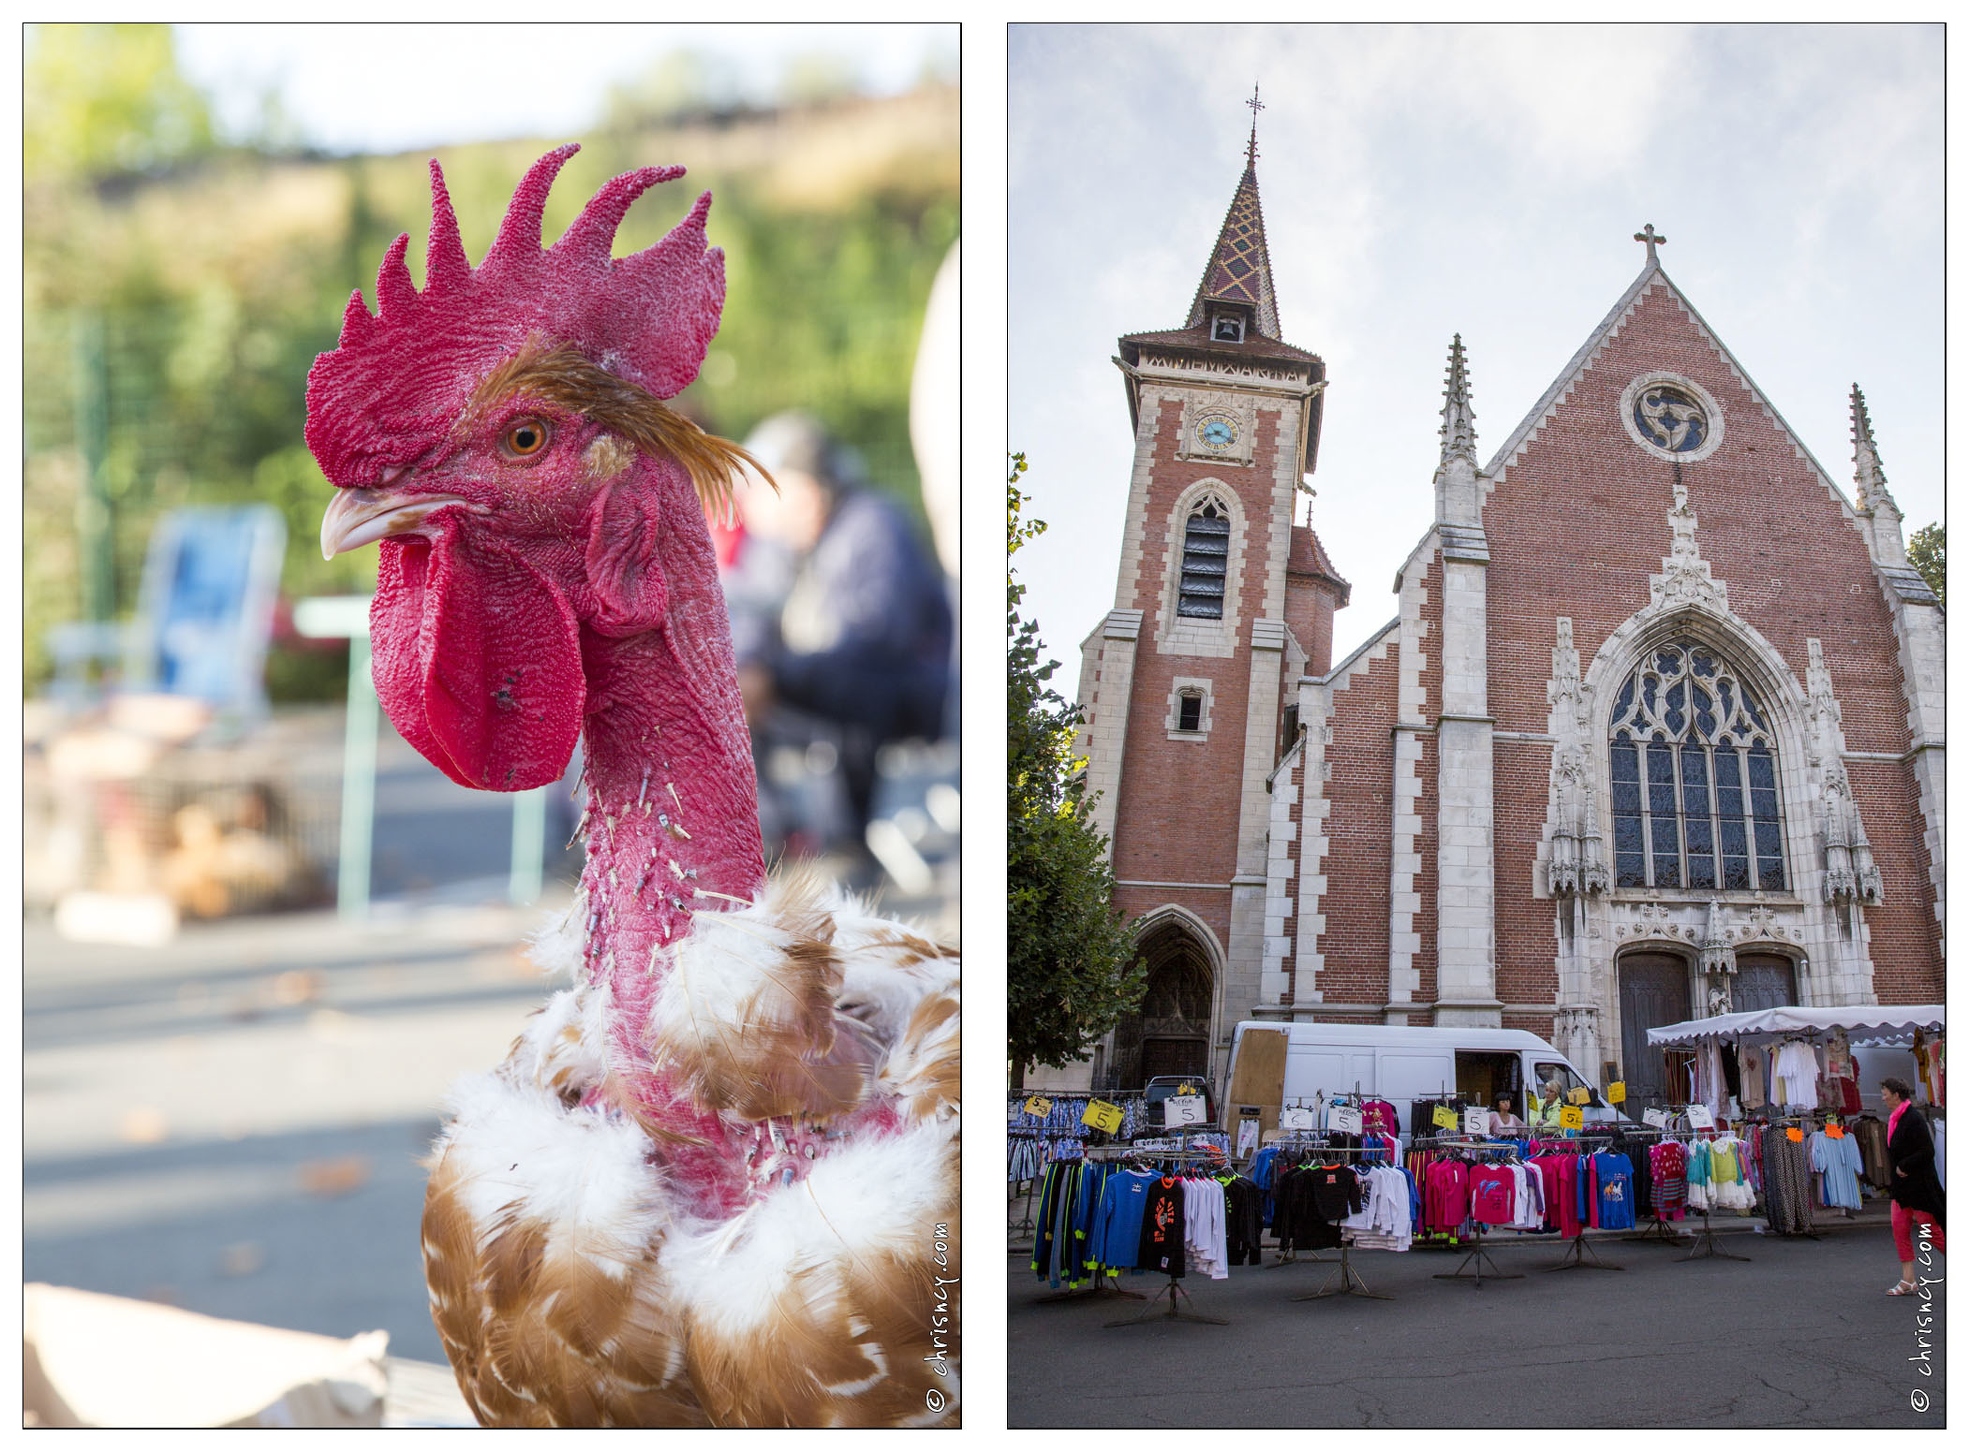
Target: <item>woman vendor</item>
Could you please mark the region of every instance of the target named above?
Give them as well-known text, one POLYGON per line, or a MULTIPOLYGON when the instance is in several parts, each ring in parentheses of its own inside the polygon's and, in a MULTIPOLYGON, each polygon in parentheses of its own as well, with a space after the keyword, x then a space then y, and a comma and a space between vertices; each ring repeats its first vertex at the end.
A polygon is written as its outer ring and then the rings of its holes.
POLYGON ((1500 1092, 1495 1098, 1495 1107, 1490 1116, 1489 1129, 1491 1134, 1500 1135, 1525 1129, 1525 1122, 1515 1114, 1514 1095, 1509 1092, 1500 1092))
POLYGON ((1944 1193, 1936 1173, 1932 1132, 1920 1109, 1910 1103, 1914 1089, 1905 1079, 1890 1076, 1880 1082, 1882 1103, 1889 1109, 1888 1154, 1892 1230, 1900 1264, 1900 1280, 1886 1294, 1903 1297, 1917 1291, 1912 1236, 1915 1224, 1924 1224, 1932 1230, 1930 1240, 1935 1250, 1945 1254, 1943 1227, 1944 1193))
POLYGON ((1560 1124, 1560 1114, 1562 1106, 1562 1085, 1556 1076, 1545 1081, 1540 1090, 1540 1096, 1531 1109, 1531 1127, 1542 1129, 1557 1129, 1560 1124))

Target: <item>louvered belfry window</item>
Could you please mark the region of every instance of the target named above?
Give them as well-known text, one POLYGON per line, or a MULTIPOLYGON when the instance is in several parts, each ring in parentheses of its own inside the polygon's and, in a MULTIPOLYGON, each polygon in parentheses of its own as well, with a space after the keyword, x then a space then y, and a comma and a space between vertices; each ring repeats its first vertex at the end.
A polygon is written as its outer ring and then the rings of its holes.
POLYGON ((1190 515, 1185 528, 1178 614, 1182 618, 1223 619, 1230 543, 1230 521, 1225 510, 1214 500, 1206 500, 1190 515))
POLYGON ((1685 639, 1652 650, 1622 686, 1612 711, 1610 770, 1617 886, 1783 891, 1785 882, 1775 740, 1766 715, 1741 679, 1707 647, 1685 639))

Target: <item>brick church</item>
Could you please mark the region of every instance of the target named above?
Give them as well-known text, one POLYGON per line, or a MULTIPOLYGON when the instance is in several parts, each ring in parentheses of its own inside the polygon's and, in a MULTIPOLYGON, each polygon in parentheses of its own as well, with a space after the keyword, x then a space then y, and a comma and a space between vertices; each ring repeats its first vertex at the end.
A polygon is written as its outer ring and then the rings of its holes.
POLYGON ((1118 340, 1135 448, 1114 608, 1081 646, 1082 740, 1125 911, 1151 973, 1147 997, 1080 1069, 1057 1079, 1124 1091, 1159 1073, 1208 1072, 1220 1091, 1234 1025, 1248 1018, 1517 1027, 1545 1036, 1588 1073, 1656 1093, 1665 1070, 1644 1029, 1708 1013, 1768 1006, 1940 1001, 1943 995, 1944 624, 1937 600, 1911 567, 1859 389, 1851 397, 1856 471, 1850 492, 1823 469, 1661 266, 1650 226, 1644 268, 1487 462, 1479 462, 1465 350, 1451 342, 1434 481, 1434 520, 1399 571, 1399 615, 1343 660, 1332 660, 1333 621, 1351 586, 1296 507, 1317 461, 1327 371, 1318 355, 1284 341, 1263 229, 1254 146, 1182 327, 1118 340))

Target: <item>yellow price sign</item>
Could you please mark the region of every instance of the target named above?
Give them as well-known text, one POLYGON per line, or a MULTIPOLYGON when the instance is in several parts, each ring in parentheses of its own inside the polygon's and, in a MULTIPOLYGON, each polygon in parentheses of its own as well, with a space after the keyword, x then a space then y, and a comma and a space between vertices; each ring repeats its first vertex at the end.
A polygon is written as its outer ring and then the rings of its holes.
POLYGON ((1453 1108, 1439 1105, 1433 1109, 1432 1121, 1435 1126, 1446 1129, 1455 1130, 1459 1125, 1459 1119, 1453 1108))
POLYGON ((1082 1123, 1102 1132, 1112 1134, 1121 1128, 1124 1113, 1120 1106, 1106 1101, 1091 1100, 1083 1113, 1082 1123))
POLYGON ((1624 1103, 1626 1096, 1625 1082, 1615 1081, 1607 1085, 1604 1092, 1607 1100, 1614 1105, 1624 1103))
POLYGON ((1584 1087, 1575 1087, 1568 1093, 1568 1102, 1574 1105, 1584 1106, 1591 1102, 1591 1091, 1584 1087))
POLYGON ((1031 1095, 1024 1103, 1024 1112, 1028 1115, 1035 1117, 1043 1117, 1050 1113, 1052 1106, 1052 1101, 1048 1098, 1038 1095, 1031 1095))
POLYGON ((1562 1128, 1576 1130, 1582 1128, 1584 1120, 1583 1112, 1578 1106, 1568 1106, 1560 1109, 1559 1122, 1562 1128))

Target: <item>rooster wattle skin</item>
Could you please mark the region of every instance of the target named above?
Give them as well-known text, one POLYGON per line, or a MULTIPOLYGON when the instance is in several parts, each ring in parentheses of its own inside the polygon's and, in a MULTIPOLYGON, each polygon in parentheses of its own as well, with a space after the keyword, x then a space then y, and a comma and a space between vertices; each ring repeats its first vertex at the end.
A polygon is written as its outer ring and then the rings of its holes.
POLYGON ((958 989, 954 955, 800 875, 768 881, 762 862, 752 761, 704 508, 723 503, 743 455, 662 404, 696 376, 724 301, 723 255, 706 244, 707 193, 662 243, 612 260, 615 229, 637 195, 683 170, 646 168, 610 181, 551 249, 540 246, 543 205, 569 145, 528 171, 481 266, 469 264, 436 161, 425 290, 413 287, 401 236, 383 259, 374 317, 355 293, 337 346, 309 373, 307 441, 337 493, 322 523, 325 555, 378 541, 381 554, 371 625, 377 691, 399 732, 457 782, 489 790, 521 791, 556 780, 584 741, 586 866, 572 910, 534 943, 535 960, 571 983, 529 1020, 503 1065, 454 1089, 427 1192, 422 1238, 433 1316, 466 1398, 492 1425, 936 1425, 956 1420, 958 989))

